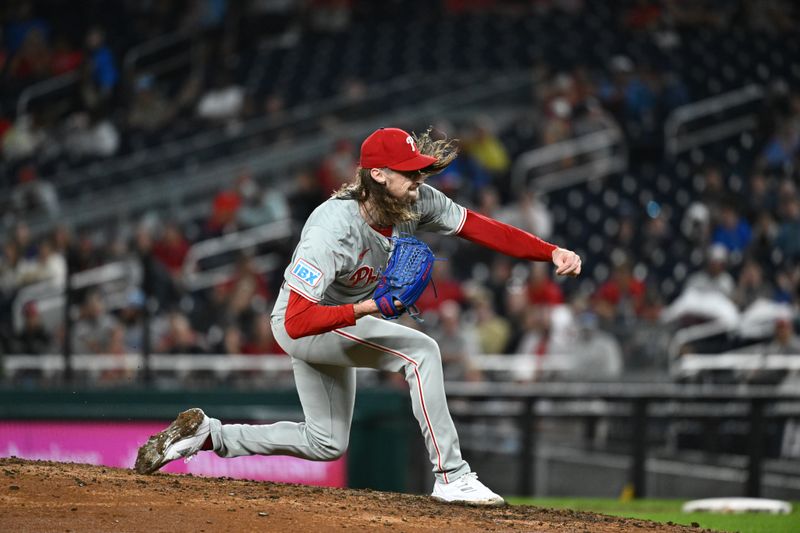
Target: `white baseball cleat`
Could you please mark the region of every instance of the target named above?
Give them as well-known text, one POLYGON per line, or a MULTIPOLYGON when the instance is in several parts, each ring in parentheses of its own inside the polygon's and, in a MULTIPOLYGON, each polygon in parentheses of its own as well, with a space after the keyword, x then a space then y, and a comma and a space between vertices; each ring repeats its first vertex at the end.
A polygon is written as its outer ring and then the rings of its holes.
POLYGON ((193 408, 179 414, 177 418, 164 430, 150 437, 146 443, 139 448, 135 465, 135 471, 140 474, 149 474, 159 469, 167 463, 180 458, 190 458, 199 451, 210 434, 210 420, 200 408, 193 408))
POLYGON ((502 497, 496 494, 479 481, 476 473, 470 472, 450 483, 444 483, 437 480, 434 485, 433 492, 431 496, 435 499, 443 502, 485 506, 504 506, 506 503, 502 497))

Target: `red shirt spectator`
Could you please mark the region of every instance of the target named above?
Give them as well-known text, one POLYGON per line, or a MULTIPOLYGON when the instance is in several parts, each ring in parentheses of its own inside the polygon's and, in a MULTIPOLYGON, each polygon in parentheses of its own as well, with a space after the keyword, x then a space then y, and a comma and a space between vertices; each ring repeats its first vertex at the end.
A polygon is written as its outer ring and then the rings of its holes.
POLYGON ((257 269, 251 257, 243 255, 237 261, 236 269, 229 280, 221 284, 221 288, 222 292, 228 300, 228 304, 237 315, 249 306, 253 297, 259 297, 265 300, 269 300, 270 296, 270 292, 264 277, 257 269))
POLYGON ((241 206, 242 200, 237 190, 223 190, 218 193, 214 199, 212 209, 212 214, 206 226, 210 234, 221 234, 228 225, 235 222, 238 210, 241 206))
POLYGON ((621 306, 626 303, 630 305, 635 315, 640 318, 644 310, 646 287, 645 283, 632 275, 630 266, 626 261, 615 266, 610 279, 601 285, 593 296, 596 311, 604 320, 614 320, 623 310, 621 306))
POLYGON ((634 278, 630 278, 627 282, 621 283, 616 280, 610 280, 601 285, 595 294, 595 298, 609 303, 616 306, 625 297, 631 297, 639 306, 645 291, 645 283, 634 278))
MULTIPOLYGON (((5 134, 13 125, 11 121, 5 117, 0 116, 0 142, 1 142, 5 134)), ((2 68, 2 62, 0 59, 0 68, 2 68)))
POLYGON ((556 305, 564 302, 564 297, 561 288, 550 278, 547 263, 534 263, 532 270, 531 277, 528 283, 527 291, 529 303, 535 305, 539 304, 544 305, 556 305))
POLYGON ((83 53, 79 50, 72 49, 64 39, 58 39, 55 44, 50 59, 50 70, 52 75, 56 76, 76 70, 83 62, 83 53))
POLYGON ((156 259, 165 266, 171 274, 177 274, 181 271, 184 261, 189 249, 189 243, 183 236, 177 225, 170 223, 164 229, 162 238, 153 246, 153 254, 156 259))
POLYGON ((318 178, 320 186, 325 193, 329 194, 338 189, 355 175, 358 164, 354 155, 354 151, 352 143, 347 140, 339 140, 336 144, 335 151, 325 157, 318 170, 318 178))

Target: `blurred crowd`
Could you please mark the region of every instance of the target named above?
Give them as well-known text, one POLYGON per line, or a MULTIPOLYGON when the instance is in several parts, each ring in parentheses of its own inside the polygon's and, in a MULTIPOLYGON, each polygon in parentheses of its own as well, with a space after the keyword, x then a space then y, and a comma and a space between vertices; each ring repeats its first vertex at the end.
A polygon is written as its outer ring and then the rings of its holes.
MULTIPOLYGON (((432 335, 440 344, 447 380, 478 380, 502 377, 521 381, 559 376, 580 379, 616 379, 639 369, 664 373, 669 362, 665 347, 677 328, 712 320, 733 326, 747 316, 770 323, 768 328, 750 339, 715 338, 716 345, 686 344, 680 352, 756 347, 762 353, 800 353, 797 325, 800 291, 800 95, 797 87, 777 84, 760 112, 758 131, 746 139, 728 140, 721 153, 693 151, 686 160, 664 162, 662 124, 672 110, 697 98, 678 70, 641 63, 621 53, 601 67, 533 65, 538 90, 526 113, 507 121, 481 116, 465 123, 434 123, 435 130, 460 140, 461 157, 429 182, 465 206, 586 254, 582 278, 556 281, 548 264, 516 262, 452 237, 425 236, 439 256, 450 259, 435 263, 434 281, 418 303, 426 322, 403 321, 432 335), (599 186, 606 206, 599 221, 582 204, 555 194, 512 190, 509 178, 513 162, 522 152, 612 127, 620 127, 631 145, 629 173, 574 188, 581 194, 599 186), (655 164, 670 183, 689 175, 689 197, 682 200, 672 187, 658 203, 642 193, 636 178, 631 186, 632 202, 619 202, 602 192, 627 189, 630 176, 655 164), (477 354, 531 355, 535 365, 497 371, 476 363, 477 354), (575 225, 602 227, 606 237, 596 246, 575 225), (741 152, 735 159, 728 155, 734 144, 741 152), (609 267, 596 268, 601 256, 609 267)), ((185 221, 150 215, 112 232, 58 226, 46 235, 33 236, 24 216, 39 210, 58 216, 59 198, 52 184, 38 176, 48 157, 111 157, 133 139, 136 131, 159 131, 181 114, 195 127, 283 108, 283 96, 271 93, 255 103, 244 91, 226 60, 241 42, 226 42, 224 22, 233 2, 120 3, 133 22, 122 35, 112 21, 56 23, 37 2, 16 1, 3 8, 3 81, 0 134, 9 193, 2 208, 4 219, 15 214, 13 230, 4 236, 0 272, 0 348, 3 353, 61 354, 68 335, 72 353, 105 354, 142 353, 279 355, 283 353, 271 334, 268 317, 293 247, 293 238, 230 250, 201 264, 189 256, 193 245, 277 222, 291 228, 294 237, 313 209, 356 172, 359 139, 341 138, 323 159, 281 180, 242 169, 208 201, 208 215, 185 221), (134 74, 131 95, 121 89, 123 45, 183 28, 198 32, 200 61, 167 98, 150 74, 134 74), (8 103, 29 83, 68 72, 79 74, 79 89, 63 107, 36 108, 13 119, 8 103), (56 295, 64 292, 67 274, 96 273, 107 265, 123 265, 127 274, 111 283, 81 285, 69 296, 67 314, 56 295), (197 281, 197 272, 213 273, 197 281)), ((652 31, 666 47, 675 28, 724 24, 741 15, 703 2, 693 9, 676 2, 631 2, 622 20, 632 31, 652 31)), ((772 4, 746 23, 786 32, 772 4)), ((541 9, 578 9, 583 2, 541 2, 541 9)), ((318 2, 347 19, 346 2, 318 2)), ((444 2, 449 10, 474 9, 474 2, 444 2)), ((254 29, 235 34, 251 44, 254 29)), ((334 18, 313 23, 341 28, 334 18)), ((564 159, 559 169, 578 164, 564 159)), ((280 20, 275 13, 261 20, 280 20)), ((259 9, 257 1, 243 9, 259 9)))

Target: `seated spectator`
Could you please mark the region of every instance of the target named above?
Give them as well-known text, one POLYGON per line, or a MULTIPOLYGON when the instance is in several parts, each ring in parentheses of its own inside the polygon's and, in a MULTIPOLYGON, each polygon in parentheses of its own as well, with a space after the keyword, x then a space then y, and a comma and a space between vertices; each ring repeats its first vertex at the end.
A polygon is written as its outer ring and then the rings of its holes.
POLYGON ((613 267, 610 279, 599 286, 592 297, 593 308, 602 322, 610 326, 623 322, 634 320, 643 313, 646 289, 644 281, 636 278, 633 274, 632 268, 627 258, 619 258, 613 267))
POLYGON ((470 291, 469 300, 472 304, 475 315, 475 324, 474 328, 478 338, 479 352, 483 354, 498 354, 505 353, 509 346, 512 332, 509 321, 495 312, 493 305, 491 294, 488 290, 481 287, 470 291))
POLYGON ((121 327, 117 327, 112 330, 109 344, 108 355, 116 356, 117 364, 116 368, 108 368, 103 370, 98 377, 98 381, 104 384, 134 380, 136 373, 136 369, 126 364, 124 358, 129 352, 125 344, 125 330, 121 327))
POLYGON ((708 206, 701 202, 697 201, 690 204, 684 213, 681 223, 681 232, 689 241, 693 246, 699 246, 705 243, 710 239, 711 223, 711 212, 708 206))
POLYGON ((791 313, 787 313, 783 316, 778 317, 775 321, 774 331, 772 340, 766 345, 763 351, 764 355, 800 355, 800 337, 796 334, 791 313))
POLYGON ((224 328, 222 339, 210 350, 215 354, 239 355, 243 353, 243 342, 242 333, 238 326, 231 324, 224 328))
POLYGON ((479 199, 481 203, 479 209, 482 214, 491 213, 486 215, 500 221, 532 233, 545 240, 552 236, 553 226, 553 218, 548 208, 537 195, 530 191, 526 190, 517 195, 514 201, 504 206, 500 206, 500 196, 498 191, 491 187, 486 187, 480 191, 479 199))
POLYGON ((21 46, 17 52, 11 59, 9 63, 8 70, 11 76, 19 80, 35 81, 43 79, 49 76, 51 71, 51 54, 45 34, 40 28, 31 28, 25 36, 21 46))
POLYGON ((33 157, 46 143, 48 139, 48 135, 43 118, 38 114, 34 113, 32 114, 23 114, 18 116, 11 127, 7 129, 2 138, 2 153, 5 160, 13 162, 33 157))
MULTIPOLYGON (((800 337, 795 334, 792 313, 787 309, 785 313, 781 313, 775 320, 772 339, 760 350, 763 355, 800 355, 800 337)), ((795 379, 797 371, 755 369, 740 372, 740 379, 750 384, 772 385, 789 382, 795 379)))
MULTIPOLYGON (((641 230, 640 243, 638 246, 640 257, 649 264, 658 267, 664 264, 665 260, 665 253, 674 242, 674 237, 669 222, 669 215, 666 209, 661 209, 656 216, 648 216, 645 221, 641 230)), ((631 247, 625 247, 624 249, 631 249, 631 247)))
POLYGON ((203 346, 202 340, 198 334, 192 329, 186 316, 179 312, 172 312, 169 317, 167 330, 156 346, 155 353, 182 354, 202 354, 206 352, 203 346))
POLYGON ((491 295, 491 300, 495 312, 508 318, 505 308, 506 302, 506 295, 512 276, 513 261, 510 257, 500 254, 495 254, 495 257, 491 261, 488 279, 483 283, 491 295))
POLYGON ((440 349, 445 381, 482 381, 482 372, 471 363, 470 357, 476 355, 477 342, 472 329, 463 327, 461 320, 461 311, 458 303, 451 300, 443 300, 439 310, 439 322, 432 335, 436 339, 440 349))
POLYGON ((29 33, 33 31, 38 31, 45 37, 49 37, 51 30, 51 26, 45 19, 38 17, 34 14, 34 2, 29 1, 13 2, 8 6, 8 10, 4 13, 8 18, 4 27, 5 39, 10 53, 15 53, 19 51, 29 33))
POLYGON ((507 173, 511 164, 510 157, 507 150, 500 139, 492 130, 492 126, 487 119, 483 119, 475 125, 473 130, 464 143, 465 152, 469 154, 481 167, 497 178, 501 177, 507 173))
POLYGON ((123 353, 142 353, 144 346, 144 324, 143 313, 146 302, 145 296, 141 289, 135 288, 128 292, 124 306, 119 310, 119 318, 123 331, 122 339, 121 340, 123 353))
POLYGON ((522 318, 522 335, 513 353, 524 354, 532 354, 542 358, 550 352, 551 317, 548 306, 538 305, 527 307, 522 318))
POLYGON ((767 211, 762 211, 757 216, 754 223, 753 232, 753 236, 747 254, 760 264, 765 265, 770 264, 773 259, 773 255, 776 248, 774 242, 778 233, 779 225, 771 213, 767 211))
POLYGON ((531 264, 531 274, 527 286, 528 302, 532 305, 555 305, 564 303, 564 297, 560 286, 553 281, 550 274, 551 270, 548 263, 542 262, 535 262, 531 264))
POLYGON ((483 189, 490 186, 492 182, 492 177, 486 170, 479 166, 475 160, 466 153, 462 153, 440 173, 429 178, 430 184, 451 198, 461 203, 471 203, 476 195, 480 193, 483 189))
POLYGON ((734 294, 734 302, 738 305, 740 309, 744 309, 753 302, 760 298, 772 299, 774 295, 774 288, 768 281, 764 279, 763 270, 757 261, 750 259, 744 262, 740 270, 734 294))
POLYGON ((250 355, 268 355, 285 354, 285 352, 276 341, 273 334, 269 315, 265 313, 261 313, 253 316, 251 323, 250 333, 248 341, 242 347, 242 353, 250 355))
POLYGON ((235 269, 230 279, 222 284, 221 293, 226 302, 225 309, 228 321, 237 321, 248 320, 256 303, 259 302, 263 305, 270 297, 270 292, 264 277, 257 267, 250 255, 243 254, 238 257, 235 269))
POLYGON ((663 310, 660 319, 665 322, 678 321, 687 325, 701 321, 713 320, 732 325, 739 321, 739 311, 733 300, 735 287, 735 283, 731 274, 727 272, 727 250, 723 245, 715 244, 709 248, 706 265, 704 269, 689 276, 679 296, 663 310))
POLYGON ((317 172, 320 185, 324 193, 330 194, 337 190, 351 180, 355 174, 358 164, 355 156, 353 144, 348 139, 341 139, 335 144, 335 149, 322 160, 317 172))
POLYGON ((750 224, 740 214, 734 205, 726 204, 720 208, 719 220, 712 233, 712 242, 722 244, 730 252, 742 253, 748 246, 752 237, 752 230, 750 224))
POLYGON ((236 317, 229 316, 228 307, 228 288, 223 284, 217 284, 198 294, 195 305, 191 313, 191 322, 196 329, 200 331, 209 331, 215 326, 223 326, 236 321, 236 317))
POLYGON ((133 98, 127 117, 128 124, 131 128, 147 132, 157 131, 171 121, 175 116, 177 109, 164 96, 155 85, 154 77, 150 74, 141 76, 136 80, 133 98))
POLYGON ((777 190, 772 185, 771 181, 763 171, 755 171, 750 174, 745 192, 745 203, 747 207, 746 216, 750 221, 755 221, 761 213, 765 212, 770 213, 777 211, 778 203, 778 197, 777 190))
MULTIPOLYGON (((8 240, 3 243, 3 256, 0 262, 0 305, 0 309, 10 309, 12 300, 19 286, 18 281, 18 266, 21 260, 20 255, 19 248, 13 240, 8 240)), ((5 317, 5 313, 1 316, 5 317)))
POLYGON ((567 343, 567 338, 571 336, 573 319, 571 309, 566 305, 560 305, 552 306, 539 305, 535 306, 526 306, 521 322, 522 328, 514 353, 534 356, 533 367, 526 369, 515 369, 512 373, 513 378, 521 381, 542 380, 549 379, 554 373, 569 366, 570 362, 558 350, 567 343))
POLYGON ((566 342, 561 343, 552 349, 570 359, 569 366, 572 368, 564 373, 564 377, 583 380, 611 380, 619 378, 623 370, 623 355, 622 348, 618 340, 612 335, 600 329, 597 316, 592 311, 582 311, 576 318, 575 334, 568 337, 566 342))
POLYGON ((13 232, 13 240, 19 250, 21 259, 26 260, 30 259, 33 260, 38 256, 38 248, 32 239, 30 228, 24 220, 20 220, 14 225, 13 232))
POLYGON ((40 243, 38 253, 36 259, 24 261, 18 266, 17 281, 19 285, 25 285, 35 283, 45 282, 49 283, 54 287, 63 287, 66 282, 67 266, 65 258, 54 249, 51 239, 45 239, 40 243))
POLYGON ((792 122, 784 120, 772 137, 765 145, 761 154, 762 163, 765 167, 778 170, 791 163, 793 159, 800 150, 800 133, 792 122))
POLYGON ((703 292, 714 292, 722 295, 729 299, 733 299, 734 295, 735 283, 732 276, 727 270, 728 250, 724 245, 718 244, 714 244, 707 250, 706 265, 704 269, 689 276, 684 285, 684 291, 689 290, 697 290, 703 292))
POLYGON ((780 270, 774 274, 775 287, 774 298, 775 301, 785 303, 791 305, 796 305, 800 300, 800 269, 788 266, 780 270))
POLYGON ((238 213, 242 203, 242 199, 237 185, 232 188, 220 190, 214 198, 212 206, 212 213, 206 224, 205 231, 205 237, 208 238, 219 236, 229 231, 234 231, 237 229, 236 224, 238 213))
POLYGON ((281 220, 288 220, 290 210, 286 198, 280 190, 274 187, 267 187, 261 188, 251 177, 247 182, 243 183, 239 189, 242 197, 242 204, 237 213, 238 226, 244 229, 258 226, 281 220))
POLYGON ((214 78, 212 85, 201 97, 197 105, 197 115, 202 118, 214 121, 223 121, 238 118, 243 111, 245 94, 244 88, 235 83, 232 75, 228 72, 222 72, 214 78))
POLYGON ((75 158, 92 157, 111 157, 118 151, 120 144, 120 134, 113 122, 99 110, 94 110, 89 113, 77 112, 68 118, 64 143, 66 153, 75 158))
MULTIPOLYGON (((10 117, 8 113, 4 113, 4 111, 0 103, 0 149, 3 145, 3 140, 6 133, 12 128, 13 124, 10 117)), ((2 49, 0 49, 0 69, 4 68, 3 67, 2 49)))
POLYGON ((39 355, 55 353, 55 347, 53 344, 53 337, 45 328, 42 322, 37 306, 35 302, 28 302, 23 307, 22 313, 23 319, 23 326, 21 331, 14 337, 10 353, 30 355, 39 355))
POLYGON ((82 65, 84 58, 83 52, 75 49, 71 46, 67 38, 63 35, 59 35, 55 39, 50 57, 50 74, 54 76, 62 75, 76 70, 82 65))
POLYGON ((59 203, 55 187, 49 182, 39 179, 35 165, 25 165, 18 170, 18 184, 12 192, 12 203, 16 211, 24 216, 30 216, 31 214, 44 212, 53 217, 59 213, 59 203))
POLYGON ((98 290, 91 290, 86 295, 82 305, 79 319, 75 322, 72 334, 72 354, 106 354, 110 352, 114 330, 120 327, 112 315, 107 312, 102 295, 98 290))
POLYGON ((89 30, 86 37, 86 56, 87 60, 84 66, 84 78, 81 88, 84 103, 91 109, 97 109, 107 102, 115 89, 119 79, 119 72, 117 68, 115 59, 111 50, 105 42, 106 37, 104 30, 98 27, 94 27, 89 30))
POLYGON ((791 261, 796 261, 800 260, 800 199, 796 196, 783 198, 781 205, 781 222, 778 227, 775 239, 775 245, 782 253, 785 259, 791 261))
POLYGON ((180 276, 184 261, 190 246, 188 241, 184 236, 179 226, 174 222, 168 222, 163 228, 161 238, 153 245, 152 252, 156 260, 159 261, 174 278, 180 276))
POLYGON ((295 174, 293 189, 288 198, 290 209, 292 219, 300 223, 304 223, 314 209, 325 200, 325 196, 312 174, 306 171, 301 171, 295 174))

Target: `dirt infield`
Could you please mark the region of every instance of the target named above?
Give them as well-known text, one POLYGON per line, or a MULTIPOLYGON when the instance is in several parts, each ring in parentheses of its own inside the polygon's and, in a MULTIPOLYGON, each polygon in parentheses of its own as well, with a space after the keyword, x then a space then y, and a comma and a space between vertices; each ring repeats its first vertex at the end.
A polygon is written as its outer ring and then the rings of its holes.
POLYGON ((479 509, 441 504, 427 497, 362 490, 349 490, 164 474, 142 476, 128 470, 79 464, 30 461, 11 458, 0 460, 0 480, 0 531, 27 532, 143 532, 290 531, 410 531, 469 532, 473 531, 578 532, 698 532, 702 529, 658 524, 648 521, 624 519, 589 513, 516 506, 496 509, 479 509))

